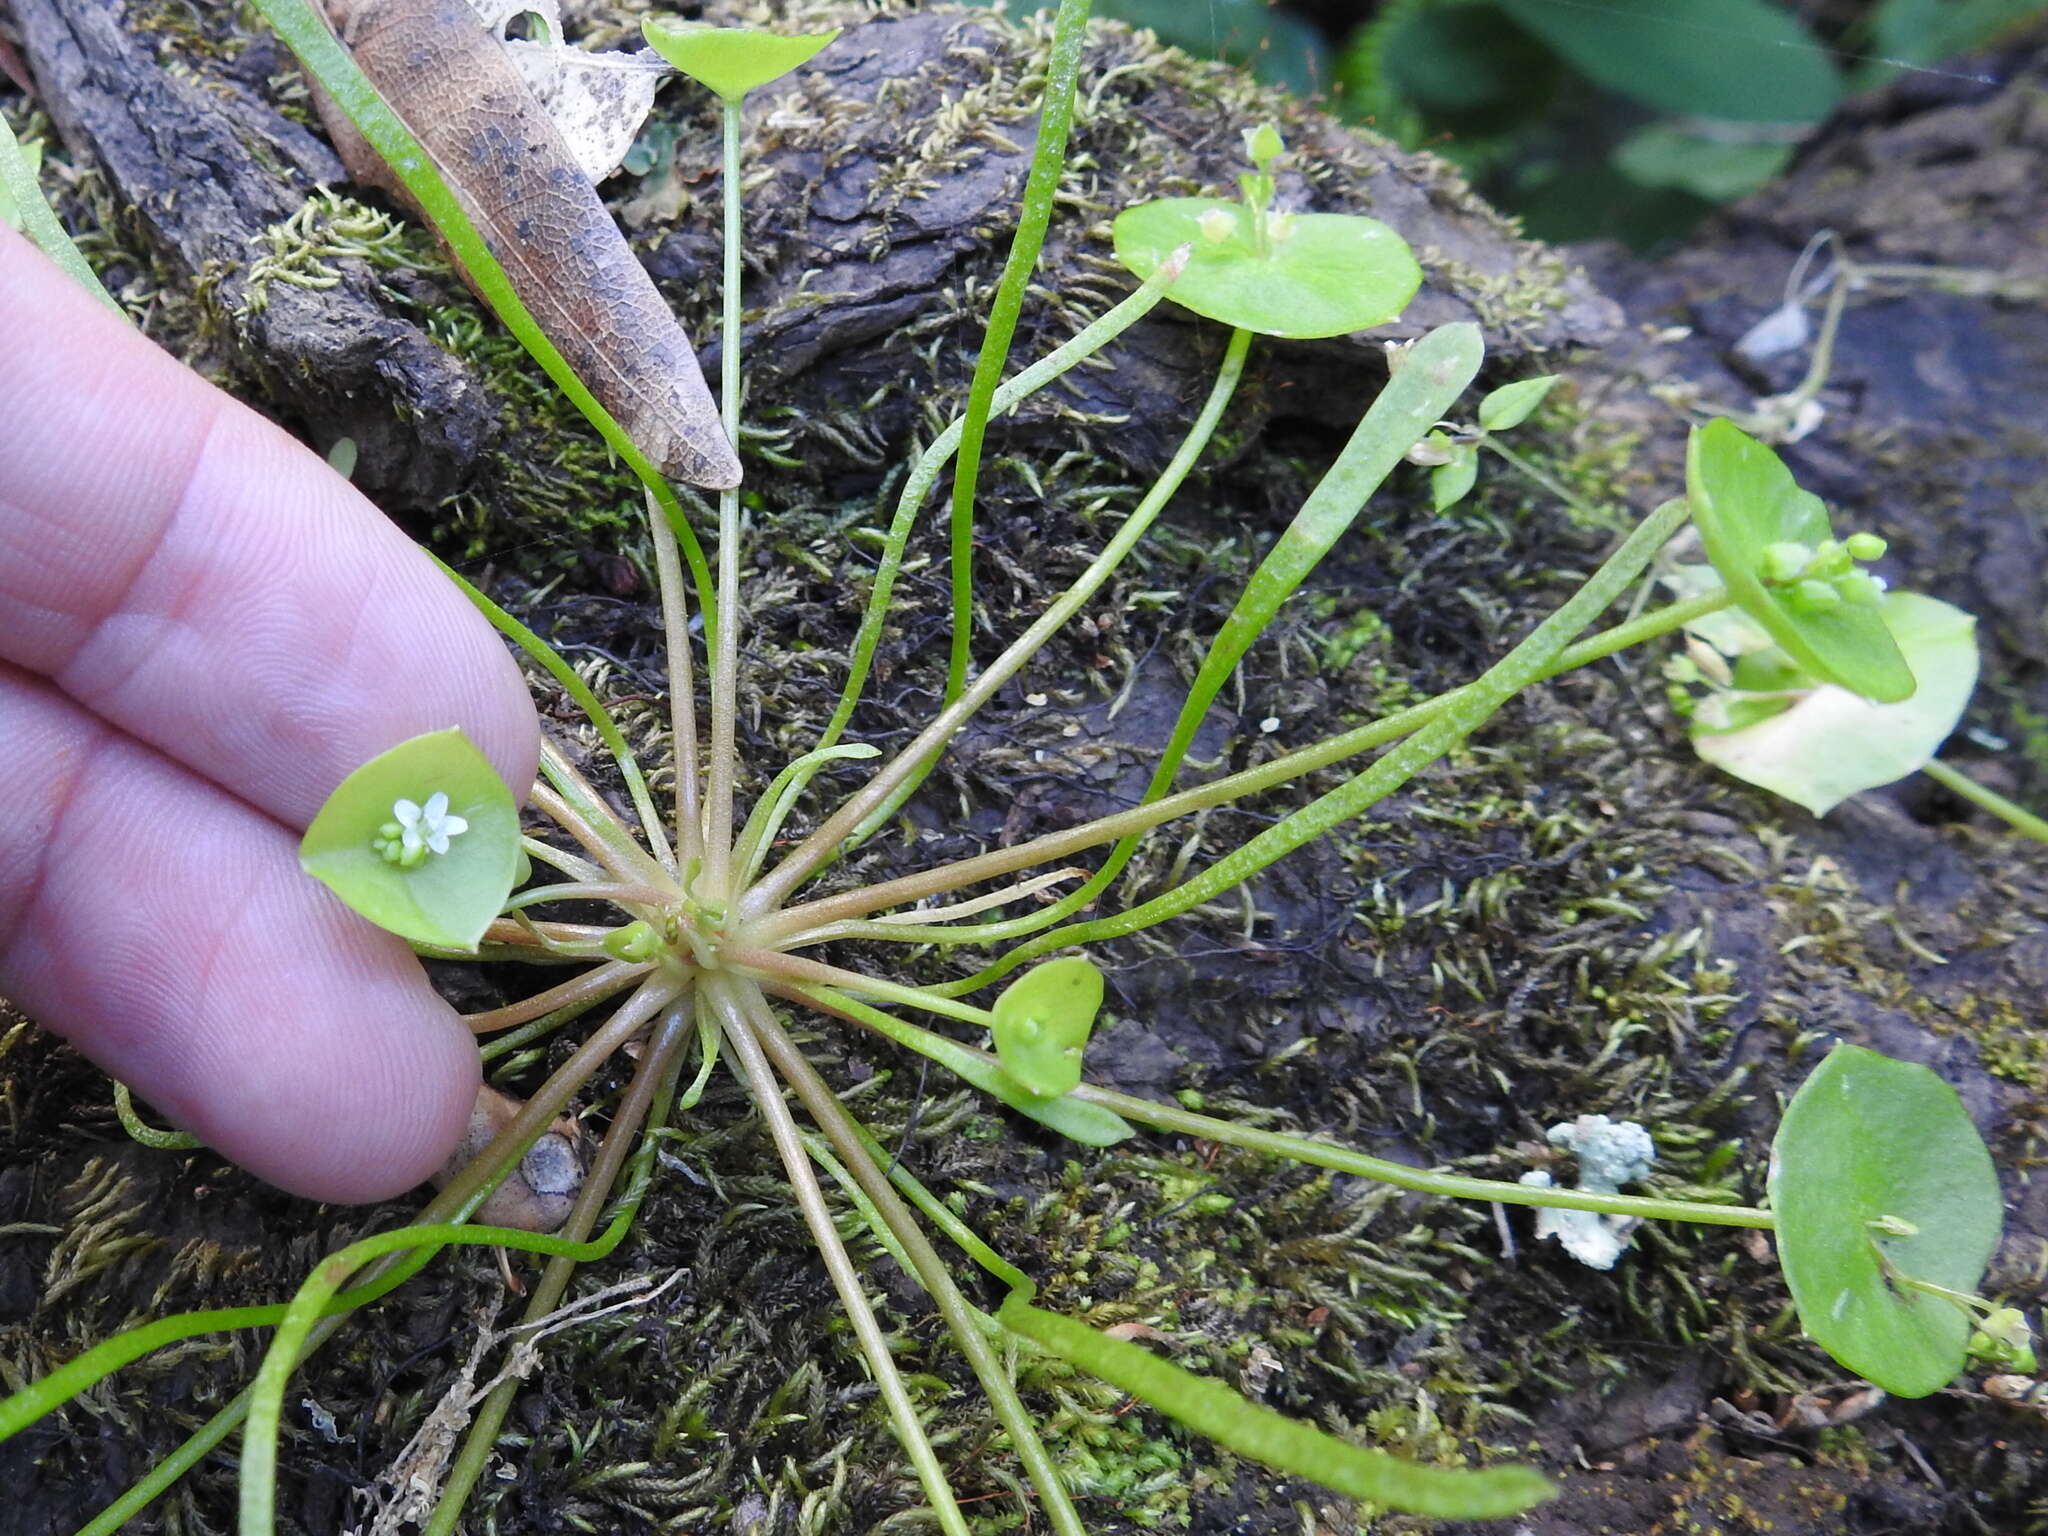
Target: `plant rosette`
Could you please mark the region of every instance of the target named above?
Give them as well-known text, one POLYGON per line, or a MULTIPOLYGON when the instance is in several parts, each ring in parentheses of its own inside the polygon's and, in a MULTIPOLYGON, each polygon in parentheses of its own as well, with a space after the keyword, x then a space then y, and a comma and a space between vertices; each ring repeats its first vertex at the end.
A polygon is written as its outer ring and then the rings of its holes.
POLYGON ((470 952, 508 900, 523 867, 518 809, 513 795, 490 764, 458 728, 413 737, 356 768, 330 795, 301 840, 301 866, 368 920, 415 943, 470 952))

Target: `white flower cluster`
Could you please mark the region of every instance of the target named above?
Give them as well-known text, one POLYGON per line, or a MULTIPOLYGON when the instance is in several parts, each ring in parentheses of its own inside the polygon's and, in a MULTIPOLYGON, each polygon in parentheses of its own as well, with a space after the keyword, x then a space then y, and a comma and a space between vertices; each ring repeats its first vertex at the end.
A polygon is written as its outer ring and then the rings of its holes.
POLYGON ((416 868, 424 862, 429 853, 444 854, 449 851, 450 839, 467 831, 469 822, 463 817, 449 813, 449 799, 445 792, 436 791, 429 796, 424 806, 403 797, 394 802, 391 820, 381 825, 371 847, 380 857, 404 869, 416 868))

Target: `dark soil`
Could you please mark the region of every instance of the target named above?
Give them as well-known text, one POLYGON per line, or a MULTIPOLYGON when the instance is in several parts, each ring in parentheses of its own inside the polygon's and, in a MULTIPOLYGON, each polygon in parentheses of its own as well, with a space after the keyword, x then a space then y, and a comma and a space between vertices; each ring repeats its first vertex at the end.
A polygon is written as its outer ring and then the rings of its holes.
MULTIPOLYGON (((1548 1160, 1543 1128, 1586 1112, 1638 1118, 1659 1138, 1661 1187, 1705 1184, 1753 1201, 1781 1100, 1834 1037, 1928 1064, 1956 1086, 2005 1170, 2009 1224, 1989 1287, 2034 1308, 2048 1276, 2047 855, 1909 780, 1815 820, 1699 766, 1664 709, 1654 656, 1593 669, 1536 692, 1370 820, 1267 871, 1245 903, 1104 948, 1112 1000, 1088 1061, 1098 1080, 1329 1133, 1383 1156, 1508 1178, 1548 1160)), ((1733 1230, 1649 1229, 1612 1274, 1584 1270, 1506 1216, 1159 1136, 1093 1155, 1003 1115, 866 1037, 818 1023, 809 1046, 881 1138, 1069 1312, 1101 1325, 1137 1318, 1274 1406, 1427 1458, 1531 1457, 1564 1491, 1504 1534, 2048 1532, 2048 1415, 1992 1401, 1976 1372, 1927 1401, 1870 1403, 1800 1336, 1768 1246, 1733 1230)), ((1891 538, 1887 574, 1979 614, 1985 681, 1950 758, 2028 803, 2048 802, 2046 313, 2013 280, 2041 277, 2043 90, 2038 67, 2002 59, 1947 95, 1916 79, 1845 114, 1786 181, 1660 264, 1588 252, 1601 291, 1512 239, 1440 171, 1290 111, 1289 137, 1335 167, 1301 196, 1439 221, 1423 322, 1478 313, 1506 378, 1572 360, 1573 389, 1524 434, 1530 451, 1599 506, 1648 508, 1674 491, 1688 399, 1737 408, 1790 382, 1736 373, 1727 346, 1776 300, 1793 253, 1825 221, 1864 259, 1962 264, 1999 274, 1998 291, 1875 297, 1851 306, 1822 429, 1787 455, 1845 522, 1891 538)), ((435 345, 467 302, 422 241, 395 267, 333 257, 340 290, 279 285, 251 316, 248 238, 297 209, 327 150, 301 125, 283 57, 216 9, 97 0, 13 0, 15 24, 75 166, 66 209, 155 307, 163 338, 325 445, 355 433, 379 493, 585 663, 645 738, 663 677, 624 490, 518 366, 487 344, 435 345), (278 132, 289 145, 188 228, 142 197, 152 162, 115 96, 177 114, 228 104, 217 164, 278 132), (293 308, 338 291, 370 333, 350 400, 321 393, 355 355, 346 325, 293 308), (464 424, 421 415, 460 376, 492 403, 464 424)), ((916 1500, 754 1117, 726 1079, 687 1122, 639 1229, 586 1283, 680 1277, 654 1301, 552 1339, 472 1508, 470 1529, 849 1533, 913 1527, 916 1500)), ((912 114, 986 70, 1026 75, 1032 44, 927 13, 857 32, 844 64, 797 88, 837 137, 806 143, 798 111, 754 130, 784 170, 760 202, 759 401, 798 469, 760 473, 745 743, 758 770, 787 759, 832 704, 869 557, 856 541, 906 437, 952 406, 1000 246, 986 237, 1022 162, 984 142, 965 182, 906 212, 814 176, 875 160, 888 128, 857 111, 882 48, 926 61, 912 114), (784 304, 804 263, 823 261, 848 296, 809 315, 784 304)), ((1204 641, 1374 385, 1370 349, 1266 346, 1231 448, 1136 565, 964 737, 899 836, 879 837, 839 878, 873 878, 1083 819, 1135 794, 1204 641)), ((0 1027, 0 1379, 13 1386, 144 1315, 282 1297, 323 1253, 418 1206, 334 1211, 287 1199, 202 1153, 151 1153, 122 1137, 100 1076, 30 1026, 0 1027)), ((1215 709, 1196 755, 1240 765, 1471 677, 1599 560, 1622 513, 1580 521, 1490 467, 1476 502, 1439 517, 1414 480, 1391 487, 1215 709)), ((1057 412, 1026 421, 992 456, 978 572, 989 633, 1007 635, 1078 571, 1184 421, 1213 337, 1162 319, 1057 412)), ((313 1534, 349 1529, 506 1298, 488 1259, 443 1261, 313 1362, 288 1398, 282 1518, 313 1534)), ((1040 1364, 1022 1378, 1097 1532, 1420 1532, 1214 1452, 1102 1389, 1040 1364)), ((131 1367, 0 1449, 0 1536, 70 1532, 248 1381, 262 1337, 188 1343, 131 1367)), ((1083 171, 1051 249, 1072 303, 1096 303, 1102 214, 1124 201, 1121 177, 1167 190, 1228 182, 1238 127, 1271 105, 1229 73, 1145 56, 1080 130, 1083 171)), ((1020 1529, 1008 1458, 922 1297, 876 1252, 871 1272, 976 1518, 1020 1529)), ((855 734, 887 746, 929 711, 946 617, 938 563, 911 580, 855 734)), ((712 188, 659 171, 619 200, 688 315, 712 188)), ((197 1533, 232 1525, 234 1467, 216 1456, 139 1527, 197 1533)), ((1198 863, 1323 787, 1332 775, 1203 823, 1198 863)), ((1125 894, 1163 886, 1183 832, 1140 854, 1125 894)), ((464 1007, 511 978, 444 969, 464 1007)), ((1142 44, 1105 30, 1097 69, 1142 44)), ((675 118, 681 165, 707 122, 675 118)))

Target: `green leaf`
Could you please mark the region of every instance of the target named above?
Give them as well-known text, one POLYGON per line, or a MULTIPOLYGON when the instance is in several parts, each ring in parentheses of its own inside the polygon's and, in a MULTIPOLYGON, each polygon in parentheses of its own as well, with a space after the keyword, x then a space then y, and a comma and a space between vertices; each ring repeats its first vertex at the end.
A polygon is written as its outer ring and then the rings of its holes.
POLYGON ((1931 1070, 1840 1044, 1812 1073, 1789 1104, 1773 1145, 1768 1181, 1779 1254, 1803 1327, 1813 1340, 1844 1365, 1893 1394, 1915 1398, 1936 1391, 1961 1372, 1973 1322, 1957 1302, 1900 1285, 1900 1276, 1968 1294, 1976 1289, 2000 1236, 2003 1203, 1993 1162, 1956 1093, 1931 1070), (1910 1236, 1872 1230, 1886 1216, 1906 1223, 1910 1236))
MULTIPOLYGON (((33 185, 40 171, 43 148, 41 140, 18 144, 16 151, 18 157, 15 169, 17 177, 33 185)), ((7 178, 0 177, 0 223, 18 230, 23 228, 23 214, 7 178)))
POLYGON ((1434 511, 1443 512, 1467 497, 1476 482, 1477 466, 1477 450, 1472 444, 1455 444, 1449 450, 1451 457, 1443 464, 1434 467, 1431 472, 1431 485, 1434 511))
POLYGON ((1739 693, 1705 701, 1692 723, 1694 746, 1702 758, 1736 777, 1769 790, 1821 816, 1855 793, 1900 779, 1924 767, 1956 726, 1975 686, 1979 662, 1972 615, 1923 594, 1887 594, 1879 611, 1920 685, 1908 700, 1880 704, 1836 686, 1811 686, 1761 720, 1738 721, 1713 708, 1737 706, 1757 694, 1788 686, 1788 679, 1761 676, 1758 669, 1779 651, 1746 658, 1735 673, 1739 693))
POLYGON ((1854 86, 1858 91, 1872 89, 1912 66, 1933 64, 1987 44, 2002 33, 2043 14, 2043 0, 1883 0, 1867 18, 1870 41, 1855 73, 1854 86))
POLYGON ((1004 1070, 1030 1093, 1047 1099, 1072 1091, 1080 1082, 1083 1052, 1102 1004, 1104 989, 1102 973, 1091 960, 1076 956, 1046 961, 1009 984, 994 1006, 994 1043, 1004 1070))
POLYGON ((1506 1466, 1477 1471, 1429 1466, 1351 1444, 1302 1421, 1291 1419, 1252 1401, 1213 1378, 1200 1376, 1135 1344, 1111 1338, 1075 1320, 1029 1305, 1025 1292, 1012 1291, 997 1313, 1002 1326, 1141 1400, 1180 1423, 1236 1453, 1286 1473, 1308 1478, 1343 1495, 1399 1510, 1457 1521, 1511 1516, 1555 1495, 1553 1485, 1531 1467, 1506 1466))
POLYGON ((519 820, 515 798, 489 763, 457 728, 414 737, 370 760, 348 776, 327 799, 299 845, 302 867, 368 920, 415 943, 472 951, 511 893, 520 863, 519 820), (446 852, 422 850, 418 863, 406 868, 377 851, 401 816, 400 801, 424 809, 438 793, 447 797, 446 813, 467 823, 464 829, 446 838, 446 852))
POLYGON ((1488 432, 1503 431, 1520 425, 1541 403, 1558 381, 1558 375, 1547 375, 1504 385, 1492 391, 1483 398, 1478 409, 1479 424, 1488 432))
POLYGON ((1794 144, 1728 142, 1688 131, 1672 123, 1655 123, 1638 130, 1616 147, 1611 158, 1615 168, 1638 185, 1654 188, 1676 188, 1712 202, 1731 202, 1757 189, 1779 173, 1794 156, 1794 144))
POLYGON ((1666 114, 1735 121, 1809 123, 1825 117, 1841 94, 1841 80, 1827 49, 1783 6, 1760 0, 1604 0, 1596 5, 1560 5, 1554 0, 1495 0, 1508 17, 1543 40, 1578 71, 1602 87, 1666 114))
POLYGON ((1844 602, 1822 611, 1801 611, 1790 604, 1783 590, 1766 587, 1759 570, 1773 544, 1802 544, 1815 548, 1833 535, 1821 500, 1800 489, 1776 453, 1722 417, 1694 430, 1687 452, 1687 488, 1692 515, 1709 558, 1740 606, 1811 676, 1882 702, 1896 702, 1912 695, 1916 682, 1876 607, 1844 602))
POLYGON ((679 70, 729 102, 737 102, 749 92, 800 67, 840 36, 840 29, 819 33, 786 35, 744 28, 726 28, 652 17, 643 23, 643 35, 656 52, 679 70))
POLYGON ((1387 225, 1361 216, 1330 214, 1270 215, 1267 250, 1260 252, 1254 212, 1241 203, 1215 198, 1178 198, 1153 201, 1124 210, 1114 222, 1115 255, 1125 267, 1146 280, 1178 249, 1191 246, 1187 267, 1168 290, 1175 301, 1201 315, 1238 328, 1279 337, 1302 339, 1341 335, 1385 323, 1399 315, 1419 288, 1422 274, 1406 242, 1387 225))
POLYGON ((1043 1098, 1030 1093, 996 1063, 954 1041, 834 989, 805 987, 799 990, 818 1005, 860 1022, 948 1069, 968 1083, 1071 1140, 1090 1146, 1109 1146, 1134 1134, 1132 1126, 1112 1110, 1072 1097, 1043 1098))

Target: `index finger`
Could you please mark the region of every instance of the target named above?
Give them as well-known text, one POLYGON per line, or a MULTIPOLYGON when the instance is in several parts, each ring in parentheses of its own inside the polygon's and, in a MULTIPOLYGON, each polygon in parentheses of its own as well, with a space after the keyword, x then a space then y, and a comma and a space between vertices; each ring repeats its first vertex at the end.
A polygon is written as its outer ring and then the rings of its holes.
POLYGON ((292 826, 303 826, 343 776, 375 753, 421 732, 460 724, 522 797, 533 776, 538 730, 522 677, 493 631, 394 525, 311 452, 125 327, 11 231, 0 230, 0 441, 0 657, 46 677, 85 708, 292 826))

